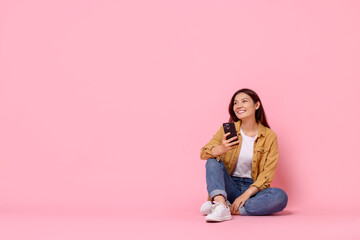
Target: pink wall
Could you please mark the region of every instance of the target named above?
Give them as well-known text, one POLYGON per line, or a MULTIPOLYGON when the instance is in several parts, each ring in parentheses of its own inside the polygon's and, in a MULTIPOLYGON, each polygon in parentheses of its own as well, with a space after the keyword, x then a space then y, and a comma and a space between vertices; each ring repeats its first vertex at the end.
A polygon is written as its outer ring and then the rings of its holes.
POLYGON ((206 199, 204 162, 199 157, 200 149, 228 118, 227 106, 233 93, 244 86, 253 89, 260 95, 271 127, 278 135, 280 154, 278 169, 272 186, 283 188, 289 195, 289 207, 312 211, 330 211, 335 208, 360 212, 360 194, 357 190, 360 163, 358 142, 360 114, 359 106, 360 22, 359 1, 82 1, 0 1, 0 207, 19 209, 76 209, 92 207, 120 209, 129 203, 136 204, 135 212, 151 207, 198 206, 206 199))

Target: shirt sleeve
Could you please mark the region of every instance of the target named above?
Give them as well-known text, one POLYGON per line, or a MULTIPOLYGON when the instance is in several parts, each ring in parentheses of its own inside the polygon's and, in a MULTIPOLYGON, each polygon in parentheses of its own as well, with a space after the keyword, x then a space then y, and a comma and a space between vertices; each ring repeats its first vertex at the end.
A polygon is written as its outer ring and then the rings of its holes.
POLYGON ((276 171, 279 154, 278 144, 277 139, 277 135, 273 140, 270 148, 269 153, 265 161, 265 163, 264 170, 258 175, 257 180, 249 187, 253 186, 258 187, 260 191, 265 189, 269 187, 274 177, 276 171))
POLYGON ((222 143, 222 139, 224 134, 224 131, 222 125, 219 130, 214 134, 212 139, 204 146, 201 148, 200 155, 200 159, 205 160, 206 160, 209 158, 214 158, 219 157, 214 155, 213 155, 211 151, 214 147, 218 146, 222 143))

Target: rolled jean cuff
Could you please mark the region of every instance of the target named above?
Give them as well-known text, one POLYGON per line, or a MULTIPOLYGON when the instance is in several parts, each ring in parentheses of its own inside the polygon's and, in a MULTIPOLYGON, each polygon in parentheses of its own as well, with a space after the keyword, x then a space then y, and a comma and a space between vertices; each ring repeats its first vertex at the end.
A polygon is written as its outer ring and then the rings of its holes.
POLYGON ((223 190, 218 189, 214 190, 209 194, 211 201, 213 198, 214 197, 218 195, 220 195, 224 196, 225 200, 227 200, 227 193, 223 190))
POLYGON ((248 216, 248 215, 245 210, 244 205, 243 207, 239 207, 239 211, 240 215, 244 216, 248 216))

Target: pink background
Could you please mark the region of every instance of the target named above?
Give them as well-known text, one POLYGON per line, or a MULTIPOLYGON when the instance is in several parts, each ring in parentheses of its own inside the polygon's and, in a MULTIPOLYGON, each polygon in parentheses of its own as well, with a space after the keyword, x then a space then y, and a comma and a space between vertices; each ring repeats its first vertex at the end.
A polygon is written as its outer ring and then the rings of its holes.
MULTIPOLYGON (((207 198, 204 163, 199 157, 200 148, 207 143, 223 122, 228 120, 227 108, 232 95, 236 90, 246 87, 255 90, 261 98, 270 126, 278 135, 280 154, 277 172, 271 186, 283 188, 289 196, 286 218, 316 214, 321 217, 337 213, 347 219, 352 218, 351 224, 345 224, 356 236, 360 235, 351 225, 360 223, 359 160, 358 136, 360 132, 359 84, 360 70, 360 3, 355 1, 128 1, 24 1, 0 1, 0 219, 2 235, 22 238, 23 234, 39 239, 83 238, 81 229, 93 229, 101 225, 107 239, 123 236, 138 238, 149 236, 138 232, 137 226, 163 238, 170 237, 155 227, 161 224, 168 232, 191 228, 190 223, 197 224, 196 229, 204 228, 199 236, 211 233, 199 212, 200 206, 207 198), (122 221, 122 229, 116 224, 97 225, 97 220, 76 227, 55 217, 50 221, 38 217, 39 216, 101 216, 122 221), (33 230, 46 223, 48 232, 33 230), (70 235, 63 234, 56 226, 63 225, 70 235), (150 222, 137 225, 143 218, 150 222), (14 231, 20 227, 24 231, 14 231)), ((245 218, 237 217, 237 221, 251 221, 251 226, 262 223, 267 217, 245 218)), ((216 226, 221 231, 240 224, 235 221, 216 226)), ((343 235, 339 230, 329 233, 328 239, 343 235)), ((322 228, 334 231, 337 222, 332 222, 322 228)), ((297 229, 298 224, 288 226, 289 232, 297 229)), ((308 226, 307 230, 319 229, 316 225, 308 226)), ((86 239, 99 236, 92 232, 86 239)), ((303 218, 300 223, 308 222, 303 218)))

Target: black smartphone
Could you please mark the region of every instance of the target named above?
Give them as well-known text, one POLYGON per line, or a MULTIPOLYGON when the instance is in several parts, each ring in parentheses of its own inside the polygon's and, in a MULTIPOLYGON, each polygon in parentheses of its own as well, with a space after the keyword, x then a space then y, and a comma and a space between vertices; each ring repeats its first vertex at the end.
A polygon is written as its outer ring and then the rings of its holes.
MULTIPOLYGON (((230 123, 223 123, 223 126, 225 134, 229 132, 231 133, 226 137, 227 140, 231 138, 236 136, 237 138, 237 132, 235 126, 236 125, 232 122, 228 122, 230 123)), ((239 140, 237 139, 234 140, 229 143, 231 143, 239 140)), ((240 144, 238 143, 236 144, 234 145, 236 145, 240 144)))

